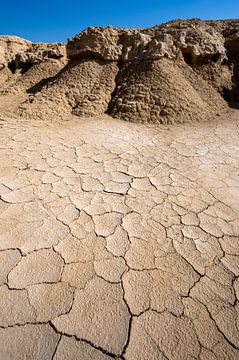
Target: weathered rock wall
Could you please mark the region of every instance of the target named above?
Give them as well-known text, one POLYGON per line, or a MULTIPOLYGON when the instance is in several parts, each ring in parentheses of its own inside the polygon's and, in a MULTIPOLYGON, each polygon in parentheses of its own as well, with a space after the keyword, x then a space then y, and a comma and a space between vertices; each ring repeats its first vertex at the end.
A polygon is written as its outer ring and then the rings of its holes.
POLYGON ((27 102, 21 106, 20 111, 23 115, 42 117, 48 116, 65 117, 71 113, 78 116, 88 117, 106 113, 111 97, 111 95, 115 88, 115 78, 118 71, 117 63, 113 62, 106 63, 101 60, 95 59, 83 59, 81 60, 71 61, 52 79, 38 92, 31 97, 31 105, 27 102))
POLYGON ((176 62, 166 58, 163 58, 153 61, 144 60, 136 64, 134 63, 128 65, 120 72, 117 89, 113 98, 109 106, 109 112, 114 117, 121 118, 128 121, 143 122, 164 123, 169 124, 174 122, 177 123, 191 122, 195 120, 203 120, 207 116, 214 117, 216 113, 222 111, 224 106, 224 101, 216 91, 202 79, 195 74, 193 70, 181 62, 176 62))
POLYGON ((19 91, 24 91, 31 92, 31 88, 33 87, 43 80, 55 75, 62 69, 66 63, 66 53, 65 44, 61 43, 35 43, 13 36, 0 36, 0 75, 1 93, 16 93, 19 91))
MULTIPOLYGON (((72 113, 79 116, 95 116, 106 112, 115 117, 134 122, 171 123, 178 123, 198 121, 212 117, 226 110, 228 101, 239 101, 239 20, 213 21, 204 21, 197 19, 175 20, 162 25, 144 29, 116 29, 111 27, 101 28, 88 28, 67 42, 66 49, 68 62, 65 66, 63 44, 34 44, 24 41, 17 45, 19 49, 8 50, 19 68, 21 64, 33 64, 30 69, 25 70, 11 88, 16 89, 26 89, 31 95, 19 112, 33 116, 65 116, 72 113), (38 81, 31 82, 31 77, 38 81), (43 73, 48 75, 43 77, 43 73)), ((10 59, 8 55, 7 59, 8 67, 10 59)))

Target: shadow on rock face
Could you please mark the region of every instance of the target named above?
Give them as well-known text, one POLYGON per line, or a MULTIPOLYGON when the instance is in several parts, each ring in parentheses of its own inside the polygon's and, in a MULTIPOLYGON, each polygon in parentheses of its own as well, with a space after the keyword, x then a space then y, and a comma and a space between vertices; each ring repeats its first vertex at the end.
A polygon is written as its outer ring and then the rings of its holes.
POLYGON ((36 113, 42 118, 46 112, 48 118, 60 113, 82 117, 96 116, 106 113, 123 120, 144 123, 159 123, 168 124, 200 121, 211 118, 227 110, 229 105, 239 102, 239 20, 215 21, 205 21, 198 19, 178 20, 150 28, 142 29, 120 29, 109 27, 90 27, 68 40, 68 44, 47 44, 19 43, 21 48, 9 54, 10 50, 6 49, 6 40, 0 40, 0 48, 4 44, 8 60, 7 69, 11 75, 9 83, 4 77, 6 91, 23 92, 29 95, 20 113, 24 116, 28 112, 32 117, 36 113))

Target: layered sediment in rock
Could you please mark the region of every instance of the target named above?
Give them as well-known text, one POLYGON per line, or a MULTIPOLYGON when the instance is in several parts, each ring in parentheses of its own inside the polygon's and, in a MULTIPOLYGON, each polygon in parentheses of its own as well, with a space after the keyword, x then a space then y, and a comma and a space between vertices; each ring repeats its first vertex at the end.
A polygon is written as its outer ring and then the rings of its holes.
MULTIPOLYGON (((227 108, 227 101, 238 101, 239 65, 239 20, 213 21, 204 21, 197 19, 190 20, 177 20, 147 29, 116 29, 111 27, 103 28, 88 28, 68 41, 66 48, 68 63, 63 67, 64 52, 63 45, 45 45, 45 53, 42 49, 42 44, 34 44, 23 41, 17 46, 24 50, 13 51, 17 64, 33 64, 30 69, 27 69, 17 81, 17 91, 20 87, 31 93, 30 99, 21 106, 20 112, 30 116, 64 116, 71 114, 82 116, 96 116, 105 113, 127 121, 161 123, 177 123, 197 121, 213 117, 227 108), (29 86, 32 72, 36 71, 38 66, 48 75, 41 79, 41 70, 39 70, 37 80, 29 86), (36 53, 36 60, 30 56, 31 52, 36 53)), ((8 56, 7 68, 11 62, 8 56)), ((4 75, 5 65, 0 74, 4 75)))

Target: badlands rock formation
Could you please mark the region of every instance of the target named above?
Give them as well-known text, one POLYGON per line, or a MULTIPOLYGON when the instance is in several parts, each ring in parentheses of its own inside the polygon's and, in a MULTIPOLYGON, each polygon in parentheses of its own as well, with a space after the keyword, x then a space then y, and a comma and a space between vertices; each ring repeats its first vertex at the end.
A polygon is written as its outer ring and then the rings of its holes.
POLYGON ((0 315, 0 360, 239 360, 239 133, 238 110, 229 108, 227 102, 238 101, 239 67, 239 21, 221 21, 180 20, 148 29, 88 28, 65 44, 36 44, 14 37, 0 37, 0 315), (170 123, 185 123, 178 126, 164 126, 170 123))
POLYGON ((0 77, 1 93, 17 93, 22 91, 27 93, 38 91, 33 85, 39 85, 51 77, 57 74, 66 63, 66 55, 65 44, 55 43, 48 44, 40 43, 33 43, 15 36, 0 36, 0 77))
POLYGON ((26 116, 36 116, 42 118, 53 116, 65 117, 70 114, 86 117, 107 113, 114 117, 134 122, 173 123, 189 122, 211 118, 227 109, 227 101, 238 101, 239 61, 239 20, 219 21, 204 21, 198 19, 178 20, 146 29, 115 29, 111 27, 103 28, 88 28, 66 43, 67 64, 66 62, 64 44, 34 44, 18 38, 1 37, 2 69, 0 73, 3 92, 24 91, 31 94, 20 107, 19 112, 26 116))

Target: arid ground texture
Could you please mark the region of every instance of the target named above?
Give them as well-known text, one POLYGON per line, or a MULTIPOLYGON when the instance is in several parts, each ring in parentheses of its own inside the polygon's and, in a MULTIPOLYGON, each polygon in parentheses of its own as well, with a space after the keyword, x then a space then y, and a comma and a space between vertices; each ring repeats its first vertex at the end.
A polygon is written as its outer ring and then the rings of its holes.
POLYGON ((239 109, 239 20, 207 21, 194 19, 186 21, 179 20, 147 29, 88 28, 65 44, 35 44, 17 37, 0 36, 0 360, 223 360, 239 360, 239 109))

